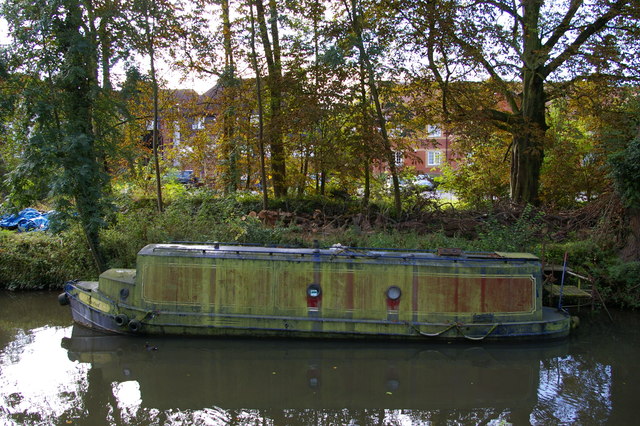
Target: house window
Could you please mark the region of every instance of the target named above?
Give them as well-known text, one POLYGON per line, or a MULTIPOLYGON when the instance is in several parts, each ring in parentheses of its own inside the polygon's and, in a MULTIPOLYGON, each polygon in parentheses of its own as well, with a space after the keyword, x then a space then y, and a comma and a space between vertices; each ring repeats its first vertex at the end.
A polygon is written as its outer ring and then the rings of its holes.
POLYGON ((395 152, 394 153, 395 165, 398 166, 402 166, 404 163, 403 159, 403 155, 402 151, 397 151, 395 152))
POLYGON ((440 151, 428 151, 427 156, 427 165, 430 166, 436 166, 441 165, 442 159, 442 155, 440 151))
POLYGON ((181 140, 181 136, 180 127, 178 123, 176 122, 174 122, 174 126, 173 143, 176 147, 180 144, 181 140))
POLYGON ((442 135, 442 131, 440 126, 438 125, 428 125, 427 128, 427 132, 429 137, 441 137, 442 135))
POLYGON ((193 122, 192 125, 192 129, 195 130, 200 130, 204 129, 204 117, 196 117, 193 122))

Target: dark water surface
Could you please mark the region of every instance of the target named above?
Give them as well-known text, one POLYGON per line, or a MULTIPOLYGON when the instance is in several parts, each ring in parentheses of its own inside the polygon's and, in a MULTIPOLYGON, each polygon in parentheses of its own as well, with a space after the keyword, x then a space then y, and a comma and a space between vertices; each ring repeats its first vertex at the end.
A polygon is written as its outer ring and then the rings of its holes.
POLYGON ((481 345, 432 343, 427 340, 422 344, 392 344, 381 342, 324 342, 259 340, 130 338, 97 334, 71 324, 69 309, 58 306, 55 293, 0 293, 0 424, 157 425, 180 424, 214 425, 223 424, 343 425, 482 424, 497 425, 518 424, 638 424, 640 401, 640 313, 616 312, 614 324, 603 314, 591 315, 585 310, 580 329, 568 339, 557 343, 481 345))

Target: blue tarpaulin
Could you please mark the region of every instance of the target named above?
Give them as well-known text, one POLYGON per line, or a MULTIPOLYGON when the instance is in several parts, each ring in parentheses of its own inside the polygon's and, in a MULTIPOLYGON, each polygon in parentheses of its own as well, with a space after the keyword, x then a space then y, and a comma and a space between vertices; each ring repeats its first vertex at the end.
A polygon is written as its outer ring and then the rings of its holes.
POLYGON ((20 232, 24 232, 40 230, 47 230, 49 227, 49 217, 54 211, 46 212, 40 212, 37 210, 30 207, 19 212, 17 215, 13 214, 0 216, 0 228, 13 230, 16 229, 20 232))

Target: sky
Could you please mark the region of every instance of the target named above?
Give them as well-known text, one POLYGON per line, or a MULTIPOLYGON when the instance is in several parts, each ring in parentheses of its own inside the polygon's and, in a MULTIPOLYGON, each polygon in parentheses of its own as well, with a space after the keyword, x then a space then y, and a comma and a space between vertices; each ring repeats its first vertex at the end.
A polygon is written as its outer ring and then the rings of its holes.
MULTIPOLYGON (((216 84, 216 78, 211 76, 207 77, 199 77, 194 73, 186 77, 175 71, 172 71, 167 63, 161 61, 157 66, 159 78, 166 83, 166 88, 173 89, 193 89, 201 95, 216 84)), ((0 45, 7 45, 11 44, 11 39, 9 36, 7 20, 0 16, 0 45)), ((114 84, 119 84, 124 77, 124 69, 123 64, 119 64, 112 72, 114 79, 114 84)), ((147 58, 140 57, 135 59, 142 72, 148 72, 149 67, 147 58)))

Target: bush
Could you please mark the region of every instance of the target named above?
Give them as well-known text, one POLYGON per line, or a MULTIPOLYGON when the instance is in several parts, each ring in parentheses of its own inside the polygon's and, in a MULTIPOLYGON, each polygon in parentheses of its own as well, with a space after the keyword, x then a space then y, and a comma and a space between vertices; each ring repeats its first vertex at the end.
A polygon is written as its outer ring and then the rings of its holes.
POLYGON ((571 241, 561 244, 553 244, 547 247, 544 256, 547 263, 551 264, 562 265, 565 252, 568 256, 568 262, 571 267, 579 273, 586 274, 596 277, 604 277, 609 266, 616 257, 615 249, 613 244, 591 238, 583 238, 585 239, 571 241))
POLYGON ((480 251, 532 252, 534 252, 536 247, 540 244, 541 219, 541 215, 537 213, 528 205, 514 223, 500 223, 497 218, 491 217, 484 225, 480 231, 478 239, 470 244, 472 249, 480 251))
POLYGON ((608 299, 617 305, 623 307, 640 308, 640 262, 618 262, 609 267, 608 271, 607 290, 608 299))
POLYGON ((158 214, 156 208, 144 202, 128 206, 115 215, 115 222, 107 229, 102 231, 101 235, 103 251, 110 267, 131 268, 135 267, 136 253, 147 244, 177 241, 210 242, 214 241, 273 244, 282 243, 285 234, 292 232, 276 226, 272 228, 266 227, 256 218, 248 216, 248 212, 254 210, 256 200, 252 198, 231 196, 219 198, 209 191, 196 191, 168 205, 162 214, 158 214))
POLYGON ((4 231, 0 232, 0 288, 13 290, 26 289, 48 289, 59 288, 67 281, 73 279, 96 279, 97 273, 91 255, 87 248, 83 234, 75 227, 56 236, 43 232, 19 233, 4 231))
POLYGON ((324 215, 331 216, 351 214, 356 214, 359 210, 361 206, 359 202, 350 199, 338 198, 332 198, 319 195, 307 195, 300 197, 286 197, 273 200, 270 201, 270 210, 280 210, 300 214, 312 214, 317 210, 321 211, 324 215))

